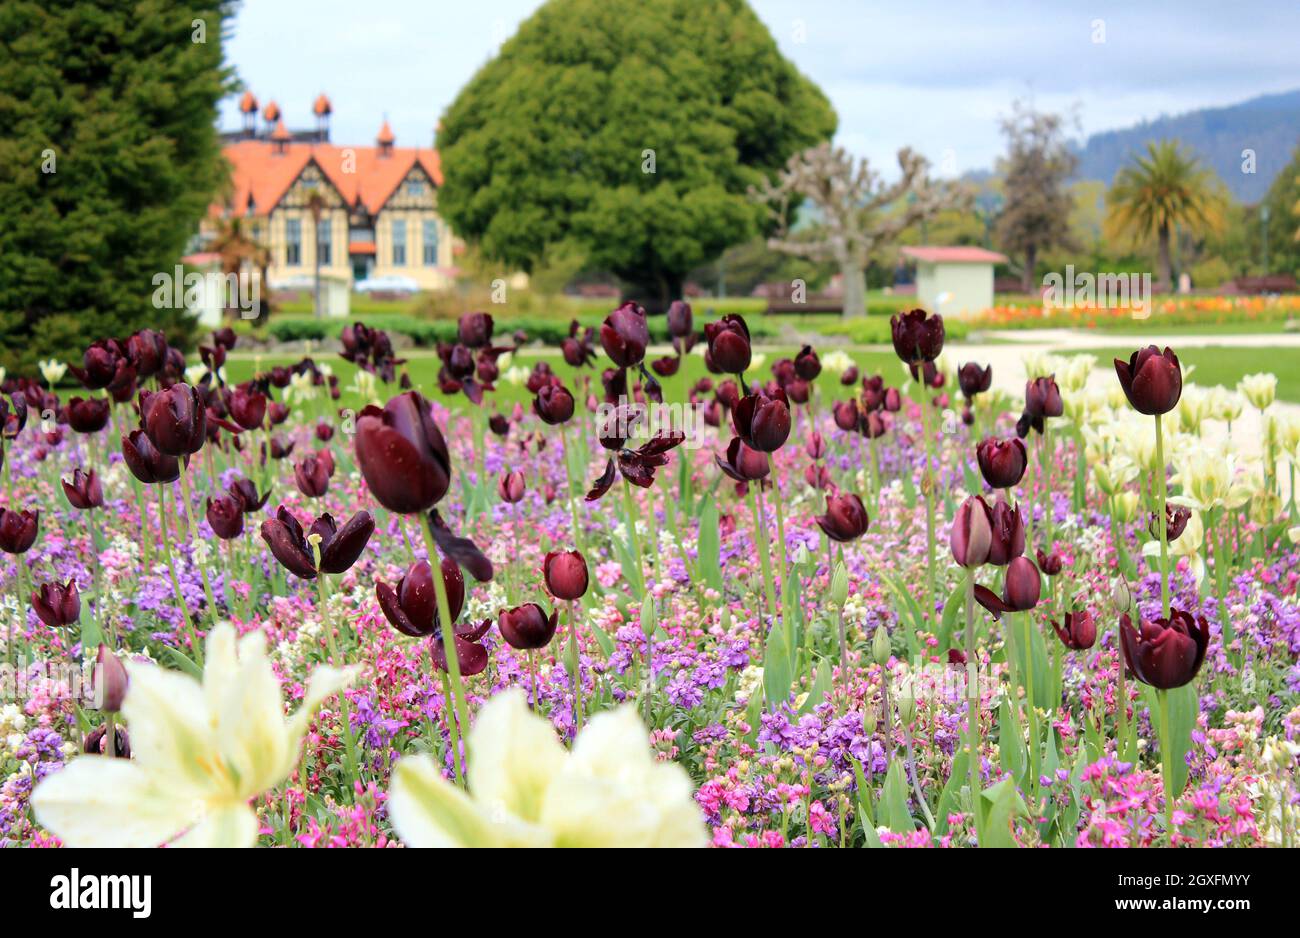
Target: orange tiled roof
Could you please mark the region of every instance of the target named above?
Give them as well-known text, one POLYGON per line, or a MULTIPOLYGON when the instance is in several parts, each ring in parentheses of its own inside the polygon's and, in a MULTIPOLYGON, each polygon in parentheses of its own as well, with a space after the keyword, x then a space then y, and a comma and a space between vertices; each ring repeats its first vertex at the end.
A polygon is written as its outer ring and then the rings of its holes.
POLYGON ((332 113, 332 105, 328 97, 322 92, 317 98, 313 105, 313 112, 318 116, 324 116, 332 113))
POLYGON ((285 153, 277 153, 275 144, 265 140, 243 140, 225 146, 222 151, 231 164, 233 189, 230 206, 234 214, 245 215, 251 196, 255 215, 266 215, 287 191, 310 160, 314 160, 351 209, 361 205, 371 214, 376 214, 417 162, 438 187, 443 181, 438 152, 429 149, 393 147, 383 156, 377 147, 347 146, 305 142, 283 143, 285 153), (343 172, 346 159, 355 161, 355 172, 343 172))
POLYGON ((1007 262, 1007 256, 978 247, 970 246, 910 246, 900 249, 903 255, 920 261, 934 263, 987 263, 996 264, 1007 262))

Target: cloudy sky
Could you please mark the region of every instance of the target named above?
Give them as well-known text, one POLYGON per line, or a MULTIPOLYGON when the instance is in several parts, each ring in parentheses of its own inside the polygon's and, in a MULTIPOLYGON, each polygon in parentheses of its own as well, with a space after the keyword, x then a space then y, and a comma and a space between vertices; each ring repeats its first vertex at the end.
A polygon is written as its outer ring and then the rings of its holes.
MULTIPOLYGON (((1038 107, 1063 110, 1076 106, 1083 134, 1203 107, 1235 103, 1256 95, 1300 88, 1300 5, 1293 0, 1145 0, 1139 3, 1098 0, 903 0, 897 3, 856 0, 750 0, 784 52, 828 94, 839 116, 839 142, 885 168, 901 145, 912 145, 948 174, 989 167, 1003 147, 996 121, 1017 97, 1031 97, 1038 107)), ((462 85, 541 0, 373 0, 246 0, 235 21, 229 56, 245 84, 263 101, 275 98, 290 126, 311 126, 310 104, 319 90, 327 91, 334 105, 333 140, 359 143, 372 140, 384 115, 388 116, 400 145, 429 145, 438 116, 462 85)), ((239 126, 235 98, 223 105, 222 126, 239 126)))

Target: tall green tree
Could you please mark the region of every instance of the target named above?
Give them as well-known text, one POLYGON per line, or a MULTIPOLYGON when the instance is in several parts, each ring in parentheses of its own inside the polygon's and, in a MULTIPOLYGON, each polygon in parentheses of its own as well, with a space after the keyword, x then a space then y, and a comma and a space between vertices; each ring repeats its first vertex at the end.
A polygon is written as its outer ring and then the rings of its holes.
POLYGON ((230 169, 222 158, 215 126, 218 100, 232 87, 233 75, 223 62, 223 31, 233 9, 230 2, 79 0, 8 0, 0 5, 0 365, 25 370, 41 357, 70 358, 95 337, 126 334, 144 325, 165 330, 170 340, 183 340, 194 325, 184 309, 156 309, 152 303, 155 274, 170 273, 230 169))
POLYGON ((1126 235, 1135 241, 1156 234, 1158 247, 1158 281, 1167 290, 1172 282, 1171 241, 1175 227, 1186 226, 1195 234, 1204 235, 1222 230, 1224 222, 1225 201, 1221 184, 1213 170, 1203 167, 1194 156, 1182 152, 1175 140, 1148 143, 1146 153, 1119 171, 1108 195, 1107 227, 1115 235, 1126 235))
POLYGON ((1021 102, 1016 102, 1011 114, 1000 122, 1009 150, 998 166, 1003 179, 1004 205, 996 223, 996 239, 1006 252, 1022 257, 1022 289, 1027 293, 1033 292, 1037 262, 1043 252, 1057 247, 1069 250, 1078 248, 1067 224, 1074 205, 1068 182, 1079 162, 1066 143, 1062 115, 1040 112, 1021 102))
POLYGON ((466 85, 444 115, 438 137, 445 182, 439 194, 439 209, 459 234, 479 243, 486 258, 529 272, 551 245, 569 240, 594 268, 612 271, 646 298, 662 304, 680 295, 684 275, 736 245, 767 231, 763 209, 747 200, 746 190, 777 171, 792 154, 831 136, 836 118, 824 94, 781 56, 770 33, 744 0, 551 0, 542 6, 466 85))

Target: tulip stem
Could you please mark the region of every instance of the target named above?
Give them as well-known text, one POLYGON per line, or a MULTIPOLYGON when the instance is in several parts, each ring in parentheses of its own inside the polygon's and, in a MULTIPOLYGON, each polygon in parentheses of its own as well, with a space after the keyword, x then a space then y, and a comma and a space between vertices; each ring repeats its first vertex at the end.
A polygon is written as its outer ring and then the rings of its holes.
POLYGON ((636 511, 636 505, 632 492, 631 483, 624 480, 622 485, 625 516, 628 529, 631 547, 634 554, 636 573, 639 582, 635 583, 637 595, 643 595, 646 589, 646 578, 639 535, 637 530, 636 511))
MULTIPOLYGON (((448 720, 458 722, 462 731, 467 734, 470 725, 455 641, 454 629, 445 582, 441 572, 439 552, 433 534, 429 515, 425 514, 423 520, 423 532, 435 590, 442 639, 448 674, 454 701, 454 716, 448 713, 448 720)), ((463 785, 465 772, 462 761, 461 781, 463 785)))
POLYGON ((1226 585, 1225 580, 1227 572, 1226 552, 1223 548, 1225 538, 1217 529, 1217 519, 1212 512, 1206 525, 1207 537, 1211 543, 1215 568, 1215 579, 1216 597, 1221 626, 1221 639, 1226 649, 1234 642, 1235 637, 1226 602, 1226 585))
MULTIPOLYGON (((784 514, 775 457, 773 453, 769 453, 768 458, 773 489, 773 499, 777 524, 778 542, 778 548, 776 555, 778 561, 781 586, 781 595, 784 596, 787 584, 787 544, 785 536, 784 514)), ((780 608, 784 609, 784 603, 780 608)))
POLYGON ((934 495, 934 485, 931 478, 931 467, 933 451, 933 441, 929 428, 930 394, 921 368, 920 389, 922 426, 925 445, 925 465, 922 475, 922 487, 925 498, 926 508, 927 543, 927 604, 925 608, 926 622, 933 622, 936 614, 935 514, 934 495))
POLYGON ((1168 541, 1166 500, 1167 496, 1167 485, 1165 477, 1166 467, 1164 456, 1162 421, 1160 415, 1155 415, 1155 426, 1156 474, 1152 481, 1157 490, 1157 526, 1160 537, 1160 551, 1162 615, 1167 621, 1170 615, 1170 599, 1168 557, 1168 541))
POLYGON ((160 526, 165 559, 177 606, 188 628, 194 660, 199 667, 203 667, 203 652, 193 617, 189 614, 176 572, 170 541, 170 534, 166 511, 166 483, 157 483, 159 496, 160 526))
POLYGON ((1034 651, 1031 639, 1031 616, 1026 612, 1021 614, 1025 654, 1025 671, 1027 706, 1027 724, 1029 736, 1029 751, 1030 771, 1029 786, 1031 797, 1030 811, 1037 811, 1040 783, 1040 753, 1038 722, 1036 708, 1034 673, 1035 669, 1034 651))
MULTIPOLYGON (((198 530, 193 518, 191 491, 188 480, 188 467, 183 461, 180 467, 180 478, 184 508, 184 512, 190 535, 192 552, 199 542, 198 530)), ((218 612, 206 565, 202 563, 194 563, 199 570, 210 615, 215 622, 218 612)))
POLYGON ((750 496, 757 540, 768 614, 775 617, 775 594, 767 542, 767 534, 761 492, 762 480, 751 482, 750 496))
MULTIPOLYGON (((454 712, 455 708, 452 695, 450 682, 447 673, 443 672, 441 681, 443 692, 444 706, 443 710, 449 729, 449 742, 452 759, 452 766, 453 776, 462 787, 467 787, 467 782, 465 768, 461 753, 460 738, 457 719, 454 712)), ((436 663, 432 653, 432 642, 437 639, 431 638, 429 647, 430 651, 430 664, 437 670, 436 663)))
POLYGON ((980 753, 980 739, 981 729, 979 715, 980 698, 974 620, 974 571, 969 571, 966 578, 965 624, 965 640, 967 660, 968 744, 968 773, 972 822, 976 830, 977 844, 983 846, 983 838, 980 831, 981 824, 979 804, 981 793, 979 785, 981 776, 980 753))
POLYGON ((1174 846, 1175 831, 1173 818, 1174 808, 1172 752, 1169 725, 1169 703, 1167 690, 1156 689, 1160 708, 1160 749, 1167 833, 1169 838, 1169 846, 1174 846))
MULTIPOLYGON (((581 730, 583 722, 583 685, 581 675, 580 650, 578 640, 578 618, 575 612, 576 601, 571 601, 568 606, 570 630, 570 653, 573 671, 572 676, 572 687, 574 699, 573 708, 575 737, 581 730)), ((653 677, 648 674, 647 680, 648 686, 653 677)))
MULTIPOLYGON (((328 602, 330 591, 327 574, 319 570, 320 560, 320 543, 313 543, 312 548, 318 569, 317 580, 319 612, 322 627, 326 635, 332 664, 342 666, 342 659, 335 663, 336 652, 333 634, 333 625, 329 610, 328 602)), ((349 774, 349 780, 360 780, 350 716, 350 706, 345 692, 340 690, 339 695, 346 764, 349 774)))

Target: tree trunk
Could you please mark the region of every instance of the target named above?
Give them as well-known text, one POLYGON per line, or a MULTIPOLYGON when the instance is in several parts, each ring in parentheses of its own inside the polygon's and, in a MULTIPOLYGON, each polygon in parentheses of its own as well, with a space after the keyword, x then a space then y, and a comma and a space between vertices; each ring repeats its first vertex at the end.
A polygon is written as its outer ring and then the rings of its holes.
POLYGON ((846 260, 841 263, 841 274, 843 282, 842 315, 846 317, 860 317, 865 315, 865 277, 863 267, 853 260, 846 260))
POLYGON ((1159 255, 1158 260, 1159 268, 1158 285, 1162 292, 1170 291, 1172 273, 1170 228, 1167 222, 1162 222, 1158 229, 1158 247, 1159 255))
POLYGON ((1026 249, 1025 256, 1025 267, 1022 276, 1022 288, 1024 293, 1032 295, 1035 291, 1035 276, 1037 253, 1037 245, 1031 245, 1026 249))

